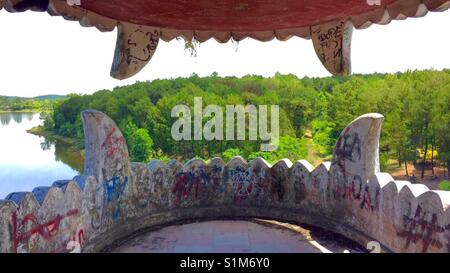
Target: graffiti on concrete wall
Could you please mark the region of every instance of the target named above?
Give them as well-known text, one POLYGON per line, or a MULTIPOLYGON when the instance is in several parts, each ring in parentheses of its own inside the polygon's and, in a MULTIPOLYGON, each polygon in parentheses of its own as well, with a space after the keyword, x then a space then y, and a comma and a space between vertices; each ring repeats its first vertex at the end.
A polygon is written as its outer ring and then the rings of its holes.
POLYGON ((270 185, 270 189, 271 197, 273 201, 280 202, 284 200, 286 192, 286 187, 288 175, 284 168, 283 168, 278 165, 276 165, 270 169, 271 177, 270 185))
POLYGON ((294 191, 295 193, 294 198, 294 202, 297 204, 301 203, 306 196, 306 183, 307 175, 305 171, 301 171, 298 176, 294 185, 294 191))
POLYGON ((179 205, 183 198, 187 198, 192 195, 193 200, 197 199, 202 186, 206 186, 210 183, 210 179, 208 174, 201 168, 185 172, 182 172, 177 175, 176 181, 172 188, 172 191, 175 195, 175 205, 179 205))
POLYGON ((85 240, 85 234, 84 229, 80 229, 80 230, 77 231, 79 232, 76 232, 72 235, 71 240, 74 241, 76 241, 81 247, 84 244, 85 240))
POLYGON ((134 31, 134 32, 129 34, 127 42, 124 52, 126 57, 126 61, 128 65, 135 63, 144 62, 148 62, 153 55, 157 47, 159 40, 159 31, 155 29, 156 30, 150 31, 145 31, 139 28, 134 31), (147 42, 145 43, 139 42, 140 38, 147 42))
POLYGON ((116 175, 109 180, 103 182, 103 202, 105 207, 110 211, 112 219, 116 220, 120 218, 122 214, 122 210, 121 205, 124 194, 125 196, 125 192, 128 182, 128 177, 121 178, 116 175))
POLYGON ((151 203, 158 206, 163 206, 168 204, 169 200, 169 195, 170 187, 167 180, 168 178, 168 173, 162 168, 157 168, 152 174, 152 182, 150 185, 150 198, 149 198, 151 203))
POLYGON ((439 249, 443 247, 443 245, 439 239, 438 234, 442 233, 449 229, 449 227, 440 226, 438 223, 438 215, 435 213, 427 213, 419 204, 415 211, 413 216, 407 215, 403 215, 403 225, 402 229, 396 234, 405 239, 405 248, 409 247, 411 243, 416 244, 420 242, 422 243, 422 247, 421 251, 425 252, 431 247, 437 248, 439 249))
POLYGON ((222 182, 223 178, 223 167, 218 165, 214 165, 210 167, 209 175, 213 186, 213 190, 219 192, 219 193, 223 193, 225 190, 225 188, 222 182))
POLYGON ((92 175, 92 183, 80 183, 81 194, 66 195, 64 206, 75 207, 81 202, 81 208, 66 211, 60 209, 61 202, 55 202, 57 207, 36 204, 36 208, 30 206, 28 202, 22 203, 18 196, 12 196, 5 201, 0 201, 0 230, 9 232, 0 232, 0 250, 10 252, 56 252, 79 251, 78 245, 95 252, 99 238, 105 239, 99 245, 113 243, 108 241, 138 226, 166 223, 165 213, 170 214, 169 221, 177 219, 226 215, 230 205, 230 216, 241 216, 246 217, 271 214, 288 220, 296 220, 289 215, 303 213, 313 221, 322 216, 324 227, 332 230, 337 226, 344 235, 351 237, 356 233, 364 240, 364 234, 371 238, 376 238, 388 250, 399 251, 450 252, 450 229, 449 212, 445 205, 449 203, 446 194, 436 191, 427 196, 419 197, 400 190, 400 186, 413 188, 407 183, 398 183, 388 175, 376 173, 362 169, 377 161, 370 159, 370 145, 379 146, 365 135, 366 129, 374 134, 372 125, 350 125, 338 142, 332 164, 324 163, 315 168, 306 162, 300 162, 289 169, 290 164, 278 163, 271 167, 262 160, 246 163, 242 160, 235 160, 226 165, 220 159, 212 160, 209 164, 196 160, 184 166, 176 161, 166 166, 161 163, 133 165, 131 176, 127 169, 128 159, 121 161, 125 143, 121 143, 119 129, 111 130, 111 134, 102 133, 106 138, 100 157, 109 156, 107 164, 100 166, 103 170, 94 171, 102 178, 98 180, 92 175), (154 211, 136 206, 135 199, 139 199, 139 204, 146 205, 164 199, 160 196, 167 196, 167 203, 161 201, 154 211), (169 208, 173 203, 186 205, 190 209, 169 208), (241 209, 237 209, 241 200, 249 200, 242 203, 241 209), (114 221, 125 217, 128 222, 114 221), (67 248, 70 242, 75 248, 67 248), (404 203, 409 203, 409 208, 405 208, 404 203), (265 202, 284 202, 274 204, 265 202))
POLYGON ((238 201, 248 199, 246 198, 252 197, 256 198, 264 193, 264 187, 262 184, 262 175, 261 170, 252 167, 247 169, 241 167, 237 167, 229 170, 229 178, 232 184, 234 199, 238 201))
POLYGON ((128 177, 121 178, 116 176, 110 179, 105 181, 89 195, 89 205, 88 210, 90 217, 90 225, 93 230, 98 230, 104 222, 106 218, 117 220, 121 217, 122 213, 122 201, 124 198, 125 192, 128 182, 128 177), (97 196, 99 196, 99 200, 97 200, 97 196))
POLYGON ((106 155, 107 157, 111 157, 115 155, 118 151, 120 151, 123 146, 125 142, 125 141, 124 137, 119 135, 115 127, 113 127, 108 133, 101 147, 106 149, 107 153, 106 155))
POLYGON ((313 26, 311 29, 311 36, 316 53, 320 60, 327 70, 336 75, 348 75, 351 71, 351 41, 353 30, 353 25, 347 21, 342 20, 342 21, 329 22, 324 24, 313 26))
POLYGON ((361 176, 357 174, 348 173, 346 166, 346 161, 353 163, 359 162, 362 159, 361 142, 360 136, 355 132, 349 133, 351 127, 348 127, 344 132, 343 136, 339 139, 336 146, 333 170, 332 171, 332 177, 331 184, 332 194, 337 201, 339 199, 359 202, 359 207, 362 209, 370 209, 372 210, 377 206, 379 197, 379 189, 377 189, 373 197, 370 193, 369 188, 366 182, 362 180, 361 176))
POLYGON ((132 180, 134 183, 133 199, 134 203, 137 208, 144 209, 148 207, 150 203, 151 193, 153 186, 150 182, 148 170, 146 165, 142 164, 135 169, 133 173, 132 180))
POLYGON ((13 252, 17 252, 19 244, 30 239, 31 238, 36 235, 41 235, 44 239, 49 240, 54 237, 58 234, 60 230, 61 222, 66 218, 74 216, 79 213, 78 209, 71 209, 66 213, 62 215, 58 214, 57 216, 50 220, 44 223, 40 223, 37 216, 33 214, 28 214, 22 219, 18 219, 17 213, 15 211, 12 215, 11 221, 12 225, 13 252), (27 229, 30 225, 32 228, 27 229))
POLYGON ((335 153, 337 157, 348 160, 352 162, 360 161, 361 157, 361 141, 359 135, 355 132, 354 132, 350 134, 348 132, 350 128, 351 127, 347 128, 346 133, 338 141, 335 153))
POLYGON ((372 210, 376 208, 378 203, 379 195, 379 189, 376 190, 374 198, 370 195, 369 186, 365 183, 364 183, 359 175, 353 175, 351 182, 343 185, 341 184, 336 184, 334 188, 334 195, 336 199, 338 197, 344 200, 355 201, 359 202, 359 207, 362 209, 368 209, 372 210))
POLYGON ((97 199, 96 194, 97 191, 94 191, 90 197, 90 201, 89 214, 91 218, 91 225, 92 229, 97 230, 100 228, 101 224, 101 204, 98 204, 96 200, 97 199))
POLYGON ((65 250, 67 250, 71 253, 81 253, 81 249, 84 244, 85 240, 84 229, 81 229, 74 233, 73 234, 69 240, 66 245, 65 250))

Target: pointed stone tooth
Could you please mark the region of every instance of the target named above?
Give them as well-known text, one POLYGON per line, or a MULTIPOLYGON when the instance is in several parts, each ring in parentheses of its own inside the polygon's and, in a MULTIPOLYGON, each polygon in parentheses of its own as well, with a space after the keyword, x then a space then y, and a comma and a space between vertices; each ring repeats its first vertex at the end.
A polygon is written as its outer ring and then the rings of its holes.
POLYGON ((380 170, 379 165, 379 138, 381 130, 381 126, 384 118, 381 114, 371 113, 359 117, 347 126, 341 134, 336 144, 333 154, 332 166, 333 180, 334 183, 342 184, 341 181, 346 183, 355 176, 359 180, 365 182, 380 170))
POLYGON ((87 110, 82 112, 82 117, 85 135, 85 140, 86 154, 84 175, 88 176, 92 175, 101 183, 115 179, 124 180, 128 180, 130 176, 130 166, 129 155, 127 145, 122 133, 115 123, 106 115, 100 111, 92 110, 87 110))
POLYGON ((311 34, 314 48, 320 60, 327 70, 334 75, 340 75, 338 76, 349 75, 351 72, 351 43, 353 28, 351 21, 341 20, 342 21, 331 22, 311 27, 311 34))
POLYGON ((114 58, 111 70, 111 76, 120 80, 129 78, 136 74, 145 67, 145 66, 150 60, 155 52, 159 41, 160 35, 159 29, 130 24, 122 22, 118 24, 118 34, 114 58))

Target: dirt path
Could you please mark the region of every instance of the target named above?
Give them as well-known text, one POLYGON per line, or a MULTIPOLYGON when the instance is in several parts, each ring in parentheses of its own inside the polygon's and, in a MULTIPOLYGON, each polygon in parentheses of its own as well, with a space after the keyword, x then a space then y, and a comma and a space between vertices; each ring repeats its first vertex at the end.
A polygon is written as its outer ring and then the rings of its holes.
POLYGON ((306 142, 306 145, 308 152, 306 160, 312 164, 314 166, 316 166, 325 161, 327 161, 326 160, 322 158, 319 154, 317 154, 315 148, 314 150, 313 142, 312 133, 309 129, 305 130, 304 138, 306 142))
POLYGON ((400 167, 398 167, 397 163, 391 163, 389 166, 388 171, 393 177, 394 179, 399 180, 407 180, 413 183, 423 183, 429 188, 433 190, 439 190, 438 186, 440 182, 444 180, 449 179, 446 172, 445 168, 441 168, 437 167, 434 168, 434 174, 433 176, 431 168, 425 169, 425 174, 423 179, 421 179, 421 169, 416 167, 412 164, 407 164, 409 177, 407 176, 403 165, 400 167))

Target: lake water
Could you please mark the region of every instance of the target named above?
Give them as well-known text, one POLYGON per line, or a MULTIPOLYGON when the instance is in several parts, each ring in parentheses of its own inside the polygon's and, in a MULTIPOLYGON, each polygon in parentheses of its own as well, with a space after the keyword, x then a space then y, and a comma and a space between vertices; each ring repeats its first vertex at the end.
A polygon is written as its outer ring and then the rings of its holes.
POLYGON ((38 125, 42 124, 39 113, 0 113, 0 199, 4 198, 11 192, 31 191, 38 186, 50 186, 55 180, 70 179, 82 172, 83 166, 83 159, 80 153, 72 149, 64 142, 48 139, 27 133, 26 130, 38 125))

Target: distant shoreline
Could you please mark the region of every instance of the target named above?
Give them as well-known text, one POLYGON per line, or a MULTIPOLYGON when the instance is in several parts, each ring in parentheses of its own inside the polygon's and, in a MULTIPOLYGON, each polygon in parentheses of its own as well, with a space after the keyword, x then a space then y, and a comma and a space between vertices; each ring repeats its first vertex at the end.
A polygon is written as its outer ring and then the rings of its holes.
POLYGON ((51 131, 45 129, 45 127, 41 125, 33 127, 30 129, 26 130, 26 132, 35 135, 45 137, 51 140, 55 140, 63 142, 69 145, 71 149, 78 151, 83 155, 84 155, 84 151, 83 149, 79 149, 77 144, 80 142, 77 139, 66 137, 58 135, 51 131))

